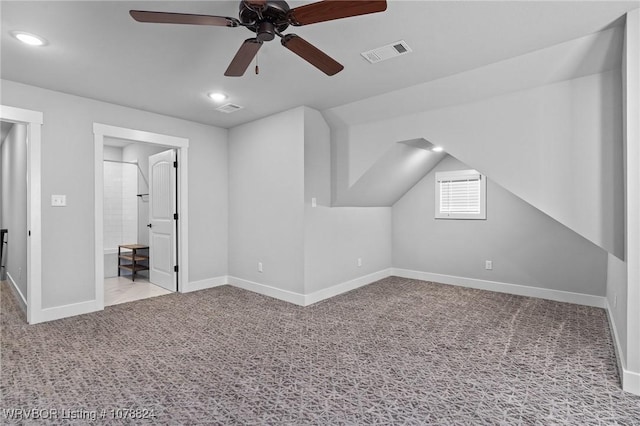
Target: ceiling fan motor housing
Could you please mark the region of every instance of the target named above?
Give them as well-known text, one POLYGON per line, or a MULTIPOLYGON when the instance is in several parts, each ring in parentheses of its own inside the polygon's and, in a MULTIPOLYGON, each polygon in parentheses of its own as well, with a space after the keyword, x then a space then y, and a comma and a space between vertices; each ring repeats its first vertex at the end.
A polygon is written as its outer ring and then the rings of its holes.
POLYGON ((276 32, 282 32, 289 26, 288 15, 290 9, 287 3, 282 0, 269 0, 258 10, 244 1, 240 2, 239 20, 244 24, 252 31, 256 32, 258 40, 262 42, 274 40, 276 32))

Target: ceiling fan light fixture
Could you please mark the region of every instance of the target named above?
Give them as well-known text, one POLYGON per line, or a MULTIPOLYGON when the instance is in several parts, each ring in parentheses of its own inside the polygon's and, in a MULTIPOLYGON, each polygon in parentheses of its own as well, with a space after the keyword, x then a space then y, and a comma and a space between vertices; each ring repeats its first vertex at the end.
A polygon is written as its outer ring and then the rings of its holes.
MULTIPOLYGON (((221 16, 134 10, 128 12, 135 21, 144 23, 203 25, 226 27, 243 27, 255 33, 254 37, 245 40, 231 62, 224 74, 228 77, 242 77, 263 43, 273 40, 276 35, 282 39, 282 45, 330 77, 341 71, 344 67, 319 49, 295 34, 283 34, 290 25, 300 26, 381 12, 387 10, 387 0, 322 0, 291 9, 285 0, 240 0, 239 9, 239 19, 221 16)), ((395 50, 404 52, 409 48, 399 44, 395 50)), ((256 75, 259 69, 256 64, 256 75)))
POLYGON ((225 94, 220 92, 210 92, 209 94, 208 92, 208 97, 215 102, 219 102, 218 103, 225 101, 229 97, 225 94))
POLYGON ((23 43, 32 46, 42 46, 46 44, 46 42, 43 38, 33 34, 21 31, 12 31, 12 36, 23 43))

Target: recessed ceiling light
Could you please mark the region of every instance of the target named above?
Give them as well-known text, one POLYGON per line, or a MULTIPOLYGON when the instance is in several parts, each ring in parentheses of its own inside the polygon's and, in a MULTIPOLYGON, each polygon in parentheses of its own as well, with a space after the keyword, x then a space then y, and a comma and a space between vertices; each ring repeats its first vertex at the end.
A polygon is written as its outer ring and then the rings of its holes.
POLYGON ((12 32, 13 37, 14 37, 23 43, 32 46, 42 46, 46 44, 46 41, 42 38, 36 35, 20 31, 16 31, 12 32))
POLYGON ((434 146, 431 150, 434 152, 442 152, 445 150, 442 147, 438 146, 434 146))
POLYGON ((212 92, 208 94, 208 96, 209 98, 216 102, 222 102, 226 100, 227 99, 227 95, 224 94, 219 92, 212 92))

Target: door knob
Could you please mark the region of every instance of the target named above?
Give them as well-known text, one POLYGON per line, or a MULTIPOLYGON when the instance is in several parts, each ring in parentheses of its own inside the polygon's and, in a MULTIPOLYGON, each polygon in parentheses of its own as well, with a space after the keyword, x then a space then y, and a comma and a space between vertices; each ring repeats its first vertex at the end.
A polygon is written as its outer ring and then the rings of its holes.
POLYGON ((148 228, 152 228, 152 224, 150 223, 148 224, 147 225, 148 228))

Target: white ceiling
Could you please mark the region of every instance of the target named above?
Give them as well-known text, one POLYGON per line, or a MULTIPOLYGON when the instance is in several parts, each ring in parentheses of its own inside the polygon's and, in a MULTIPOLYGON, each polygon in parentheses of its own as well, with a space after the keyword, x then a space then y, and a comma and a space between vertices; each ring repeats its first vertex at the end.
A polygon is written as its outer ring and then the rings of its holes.
MULTIPOLYGON (((608 27, 629 10, 640 7, 640 1, 398 1, 390 0, 387 12, 289 29, 286 33, 294 32, 314 44, 344 65, 346 70, 329 78, 281 46, 278 40, 265 44, 259 53, 260 75, 252 74, 252 68, 241 78, 224 77, 223 73, 243 40, 253 34, 243 28, 210 27, 136 23, 128 14, 129 9, 136 9, 237 16, 238 2, 221 1, 169 2, 145 1, 44 1, 0 1, 2 20, 0 77, 6 79, 222 127, 230 127, 300 105, 323 110, 452 75, 587 35, 608 27), (408 43, 414 53, 373 65, 364 60, 358 53, 401 39, 408 43), (229 101, 244 106, 243 110, 229 115, 215 111, 216 105, 206 98, 206 92, 219 89, 230 95, 229 101), (37 34, 48 40, 48 46, 37 48, 24 46, 9 35, 15 29, 37 34)), ((311 2, 289 1, 292 7, 311 2)))

